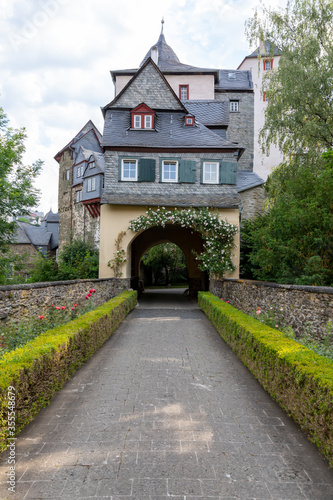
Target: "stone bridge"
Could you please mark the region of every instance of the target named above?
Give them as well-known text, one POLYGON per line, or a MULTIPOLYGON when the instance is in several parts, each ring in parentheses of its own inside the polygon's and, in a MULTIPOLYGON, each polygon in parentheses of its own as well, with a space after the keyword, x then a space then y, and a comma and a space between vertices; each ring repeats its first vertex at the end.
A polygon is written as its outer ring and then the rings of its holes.
POLYGON ((16 443, 15 493, 8 491, 9 450, 1 455, 0 498, 11 500, 35 499, 64 500, 96 499, 123 500, 233 500, 333 500, 333 471, 304 433, 269 396, 219 336, 193 299, 182 295, 182 290, 144 292, 139 304, 102 348, 83 366, 19 436, 16 443))

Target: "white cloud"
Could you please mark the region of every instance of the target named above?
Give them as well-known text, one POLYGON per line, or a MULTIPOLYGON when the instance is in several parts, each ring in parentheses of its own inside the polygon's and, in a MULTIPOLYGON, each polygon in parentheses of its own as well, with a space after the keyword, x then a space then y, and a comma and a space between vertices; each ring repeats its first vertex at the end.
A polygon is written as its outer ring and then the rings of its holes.
MULTIPOLYGON (((129 0, 121 3, 115 0, 21 0, 0 0, 0 64, 2 69, 0 83, 0 106, 4 108, 13 127, 26 127, 28 136, 25 159, 27 164, 39 158, 46 162, 37 183, 42 192, 40 209, 47 212, 52 204, 53 211, 57 211, 58 166, 53 156, 67 144, 90 118, 102 133, 103 123, 100 108, 113 98, 114 91, 109 69, 137 68, 148 50, 158 39, 161 27, 160 20, 165 17, 164 31, 167 42, 174 50, 181 61, 195 66, 235 68, 250 51, 244 33, 244 24, 246 19, 252 16, 258 0, 166 0, 162 3, 151 0, 129 0)), ((274 6, 278 0, 269 0, 267 4, 274 6)))

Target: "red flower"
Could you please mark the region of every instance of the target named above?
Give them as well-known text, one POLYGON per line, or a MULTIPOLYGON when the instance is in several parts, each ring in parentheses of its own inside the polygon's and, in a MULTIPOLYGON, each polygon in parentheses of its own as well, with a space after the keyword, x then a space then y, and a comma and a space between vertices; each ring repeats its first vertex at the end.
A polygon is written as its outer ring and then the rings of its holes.
POLYGON ((45 318, 44 315, 40 315, 39 318, 41 320, 43 320, 45 318))
POLYGON ((90 293, 88 293, 87 296, 90 297, 93 295, 90 293))
POLYGON ((89 297, 88 294, 85 298, 85 299, 89 300, 89 297))
POLYGON ((61 308, 59 306, 55 306, 55 309, 58 310, 61 308))
POLYGON ((65 308, 65 306, 61 306, 61 310, 64 310, 65 308))
POLYGON ((89 291, 90 295, 92 293, 96 293, 96 289, 90 289, 89 291))
POLYGON ((78 304, 74 304, 73 307, 73 308, 78 307, 78 304))
POLYGON ((71 309, 72 310, 76 309, 75 308, 74 305, 71 309))

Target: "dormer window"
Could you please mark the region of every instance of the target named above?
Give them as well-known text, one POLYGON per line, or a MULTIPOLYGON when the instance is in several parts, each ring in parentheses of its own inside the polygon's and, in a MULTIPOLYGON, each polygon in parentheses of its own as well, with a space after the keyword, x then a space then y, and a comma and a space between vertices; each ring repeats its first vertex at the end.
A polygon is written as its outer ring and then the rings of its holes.
POLYGON ((188 126, 193 126, 194 124, 194 116, 186 116, 185 119, 185 125, 188 126))
POLYGON ((154 123, 155 115, 154 111, 143 103, 131 111, 131 129, 140 130, 150 130, 154 129, 154 123))
POLYGON ((95 161, 91 161, 88 165, 89 170, 90 169, 93 169, 95 166, 95 161))

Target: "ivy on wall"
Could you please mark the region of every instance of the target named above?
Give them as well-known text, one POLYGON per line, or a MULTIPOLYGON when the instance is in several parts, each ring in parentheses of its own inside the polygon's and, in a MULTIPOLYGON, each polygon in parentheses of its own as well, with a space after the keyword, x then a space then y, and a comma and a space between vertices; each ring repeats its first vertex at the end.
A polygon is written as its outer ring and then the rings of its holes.
POLYGON ((159 226, 164 228, 168 224, 174 224, 189 228, 201 234, 203 242, 203 250, 200 254, 192 250, 192 251, 199 263, 199 269, 203 271, 208 271, 210 275, 214 275, 221 278, 226 271, 230 272, 234 270, 235 266, 232 261, 232 252, 235 247, 234 237, 238 230, 237 226, 220 219, 217 211, 212 211, 207 208, 194 209, 194 208, 179 210, 177 208, 173 210, 168 210, 163 207, 156 210, 148 209, 145 215, 140 216, 134 220, 130 221, 129 229, 135 232, 145 230, 154 226, 159 226))

